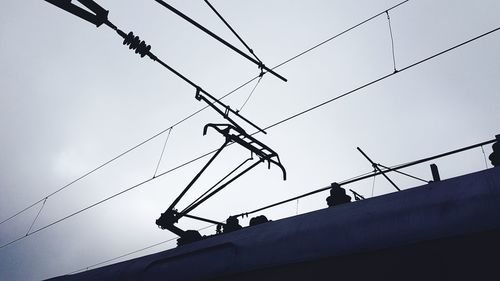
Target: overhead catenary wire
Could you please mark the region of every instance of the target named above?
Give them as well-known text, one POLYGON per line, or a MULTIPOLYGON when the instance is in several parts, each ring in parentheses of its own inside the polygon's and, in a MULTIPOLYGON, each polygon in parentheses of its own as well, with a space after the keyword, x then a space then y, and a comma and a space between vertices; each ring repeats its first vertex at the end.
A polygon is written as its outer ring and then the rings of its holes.
MULTIPOLYGON (((67 274, 69 275, 73 274, 103 265, 108 263, 140 252, 159 246, 172 241, 179 238, 178 236, 165 240, 153 244, 124 254, 105 260, 85 267, 74 271, 67 274)), ((201 231, 215 226, 215 224, 213 224, 197 229, 197 231, 201 231)))
MULTIPOLYGON (((265 130, 272 128, 296 118, 341 98, 352 94, 362 89, 372 85, 424 63, 449 52, 463 46, 489 35, 500 30, 500 26, 470 39, 427 57, 402 68, 397 72, 393 72, 366 83, 354 89, 314 106, 265 127, 265 130)), ((189 164, 201 159, 219 150, 215 149, 200 156, 186 162, 174 168, 164 172, 153 178, 148 179, 93 204, 53 222, 32 232, 25 236, 20 237, 0 246, 0 249, 26 238, 30 236, 76 215, 84 211, 94 207, 120 195, 145 184, 151 181, 189 164)), ((454 153, 494 142, 496 140, 490 140, 482 143, 443 154, 441 155, 448 155, 454 153)), ((424 162, 430 159, 436 159, 431 157, 406 164, 403 164, 399 166, 391 167, 393 169, 399 169, 413 165, 417 162, 422 161, 424 162)), ((320 190, 318 191, 311 192, 307 194, 315 194, 324 190, 320 190)), ((301 197, 297 197, 287 200, 295 200, 301 197)), ((346 184, 351 182, 345 182, 342 184, 346 184)), ((256 134, 260 131, 258 131, 253 134, 256 134)), ((277 203, 278 205, 283 203, 277 203)))
MULTIPOLYGON (((45 198, 49 198, 58 193, 64 190, 115 161, 162 135, 171 129, 189 120, 209 107, 208 105, 199 109, 159 132, 135 145, 107 161, 103 163, 63 186, 10 216, 0 222, 0 225, 18 216, 42 202, 45 198)), ((272 68, 275 69, 280 67, 322 46, 327 43, 376 18, 388 11, 390 11, 404 4, 411 0, 405 0, 366 19, 340 32, 313 46, 282 62, 272 68)), ((262 73, 245 82, 218 99, 221 100, 233 94, 237 91, 259 78, 261 78, 263 74, 262 73)))
POLYGON ((402 68, 396 72, 389 73, 373 80, 358 87, 342 94, 327 100, 321 103, 311 107, 268 126, 263 128, 266 130, 279 125, 290 120, 300 116, 334 101, 352 94, 360 90, 384 80, 426 62, 444 54, 463 46, 482 38, 500 30, 500 26, 489 31, 470 39, 427 57, 402 68))

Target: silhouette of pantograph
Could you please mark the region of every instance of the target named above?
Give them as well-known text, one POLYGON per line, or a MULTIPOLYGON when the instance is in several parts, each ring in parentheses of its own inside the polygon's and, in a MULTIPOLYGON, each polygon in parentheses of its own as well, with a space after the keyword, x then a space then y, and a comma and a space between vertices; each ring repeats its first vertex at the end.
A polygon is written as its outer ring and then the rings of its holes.
MULTIPOLYGON (((191 181, 170 206, 155 222, 162 229, 166 229, 179 236, 178 246, 204 238, 195 230, 183 230, 173 225, 183 217, 195 219, 216 224, 219 233, 224 233, 240 229, 236 216, 230 216, 224 223, 188 214, 194 209, 237 179, 261 163, 267 162, 269 169, 272 163, 282 170, 284 180, 286 180, 286 171, 280 161, 278 154, 266 145, 249 134, 236 122, 229 116, 232 114, 265 134, 266 132, 234 110, 210 94, 186 77, 168 65, 151 52, 151 47, 131 32, 125 33, 107 19, 109 12, 92 0, 76 0, 88 10, 74 4, 69 0, 44 0, 98 27, 104 24, 112 29, 124 39, 123 43, 142 57, 146 56, 163 66, 196 89, 195 98, 199 101, 204 101, 231 124, 208 124, 204 126, 203 136, 210 127, 224 136, 226 140, 201 170, 191 181), (239 165, 183 210, 179 211, 175 209, 176 205, 216 158, 217 158, 224 148, 233 143, 237 143, 251 152, 251 157, 239 165), (238 172, 247 162, 254 160, 253 155, 259 157, 253 164, 238 172)), ((265 71, 286 82, 287 80, 266 66, 259 60, 253 59, 229 43, 163 1, 157 1, 162 5, 236 52, 259 66, 262 76, 265 71)), ((267 218, 259 218, 258 223, 265 222, 267 218)))
POLYGON ((200 90, 197 88, 196 99, 204 101, 232 124, 206 124, 202 133, 205 135, 208 129, 212 128, 225 137, 225 141, 200 171, 173 202, 167 210, 156 220, 156 224, 163 229, 167 229, 179 236, 178 245, 182 245, 199 240, 203 238, 199 232, 194 230, 189 230, 185 231, 173 225, 182 217, 186 217, 216 224, 223 233, 230 232, 241 228, 236 217, 237 216, 230 216, 225 223, 215 221, 187 214, 202 203, 220 191, 234 181, 261 163, 267 162, 269 169, 271 164, 278 166, 282 171, 284 180, 286 180, 286 171, 279 159, 278 154, 266 145, 259 141, 249 134, 244 131, 233 119, 229 117, 228 106, 224 105, 225 111, 223 111, 212 102, 204 96, 200 94, 200 90), (215 159, 219 156, 220 152, 231 143, 236 143, 249 150, 252 155, 256 155, 259 159, 251 165, 232 177, 230 176, 233 174, 249 161, 254 160, 253 157, 247 159, 219 181, 189 205, 182 211, 175 210, 175 206, 215 159))

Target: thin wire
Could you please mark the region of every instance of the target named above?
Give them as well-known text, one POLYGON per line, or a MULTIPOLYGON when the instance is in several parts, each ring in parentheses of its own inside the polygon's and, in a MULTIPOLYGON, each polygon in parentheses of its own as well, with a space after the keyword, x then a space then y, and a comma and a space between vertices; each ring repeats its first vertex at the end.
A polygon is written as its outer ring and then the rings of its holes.
MULTIPOLYGON (((374 190, 375 186, 376 174, 375 175, 374 173, 372 186, 371 197, 375 196, 374 195, 374 190)), ((376 170, 373 171, 376 172, 376 170)))
POLYGON ((238 111, 239 113, 247 103, 253 94, 255 90, 259 84, 262 79, 264 73, 262 72, 258 80, 257 81, 257 82, 252 89, 250 93, 243 104, 242 105, 238 111))
MULTIPOLYGON (((172 238, 150 245, 145 247, 137 250, 132 251, 110 259, 94 264, 66 274, 67 275, 69 275, 83 271, 111 262, 130 255, 150 249, 158 246, 172 241, 179 238, 178 236, 172 238)), ((215 224, 212 224, 205 227, 199 229, 196 231, 201 231, 209 228, 215 226, 215 224)))
POLYGON ((486 156, 483 146, 481 146, 481 149, 484 157, 485 165, 486 169, 488 169, 487 157, 486 156))
POLYGON ((393 34, 391 23, 391 20, 388 9, 386 12, 387 16, 388 23, 390 34, 392 50, 392 54, 393 62, 394 72, 397 72, 396 63, 395 54, 395 50, 393 34))
MULTIPOLYGON (((446 53, 465 45, 491 34, 500 30, 500 26, 491 30, 466 41, 453 46, 445 50, 425 58, 407 66, 395 73, 388 74, 365 84, 353 90, 347 92, 310 108, 279 121, 265 128, 266 130, 279 125, 311 111, 355 92, 359 90, 386 79, 392 76, 412 68, 446 53)), ((136 188, 157 178, 189 164, 218 151, 215 149, 180 165, 172 169, 159 174, 156 178, 151 178, 137 184, 91 205, 71 214, 43 227, 36 230, 25 236, 22 236, 1 246, 0 249, 12 244, 29 236, 76 215, 82 212, 105 202, 117 196, 136 188)), ((310 195, 321 191, 323 190, 319 190, 308 193, 310 195)), ((298 198, 292 198, 287 201, 292 201, 298 198)), ((253 134, 259 133, 257 132, 253 134)))
POLYGON ((37 214, 35 218, 31 224, 25 236, 29 235, 30 232, 33 226, 37 220, 41 212, 44 207, 47 200, 47 199, 46 197, 43 201, 43 203, 37 214))
POLYGON ((415 176, 409 174, 404 172, 402 172, 398 170, 393 170, 392 168, 388 167, 385 166, 381 164, 377 164, 377 165, 382 167, 386 169, 400 174, 417 180, 427 183, 429 183, 429 181, 415 176))
POLYGON ((174 127, 170 127, 169 131, 165 140, 163 148, 159 159, 154 173, 153 178, 156 177, 157 172, 161 162, 162 158, 164 154, 165 149, 170 136, 171 132, 173 128, 174 127))
MULTIPOLYGON (((124 156, 130 152, 149 142, 167 131, 171 128, 185 122, 209 107, 208 105, 207 105, 189 115, 165 129, 161 131, 149 138, 130 148, 124 152, 118 155, 72 181, 46 196, 28 206, 7 218, 0 222, 0 225, 8 221, 30 209, 47 198, 52 196, 59 192, 60 192, 74 184, 111 163, 124 156)), ((389 8, 345 30, 294 56, 273 67, 272 69, 276 69, 304 55, 346 33, 364 24, 385 13, 385 11, 389 11, 398 7, 409 1, 410 0, 405 0, 396 5, 389 8)), ((219 100, 226 98, 255 80, 261 77, 261 74, 250 79, 226 94, 222 96, 219 100)))
POLYGON ((262 64, 262 62, 257 56, 254 52, 244 41, 229 24, 208 0, 204 0, 205 2, 211 9, 221 20, 239 40, 247 49, 255 58, 258 62, 262 64))
POLYGON ((162 241, 146 247, 130 252, 121 255, 104 261, 91 265, 69 273, 66 275, 69 275, 83 271, 102 265, 119 259, 136 253, 141 252, 146 250, 172 241, 178 238, 179 237, 175 237, 170 239, 162 241))

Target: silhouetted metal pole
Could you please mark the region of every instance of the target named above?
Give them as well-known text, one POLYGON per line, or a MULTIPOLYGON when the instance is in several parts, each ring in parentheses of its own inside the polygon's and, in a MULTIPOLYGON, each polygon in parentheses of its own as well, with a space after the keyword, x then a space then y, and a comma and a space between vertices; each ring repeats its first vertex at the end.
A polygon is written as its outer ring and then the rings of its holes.
POLYGON ((201 30, 239 54, 263 69, 285 82, 287 82, 287 79, 275 72, 271 69, 266 66, 262 63, 251 57, 228 42, 212 32, 197 22, 165 2, 161 0, 154 0, 158 3, 171 11, 182 18, 201 30))

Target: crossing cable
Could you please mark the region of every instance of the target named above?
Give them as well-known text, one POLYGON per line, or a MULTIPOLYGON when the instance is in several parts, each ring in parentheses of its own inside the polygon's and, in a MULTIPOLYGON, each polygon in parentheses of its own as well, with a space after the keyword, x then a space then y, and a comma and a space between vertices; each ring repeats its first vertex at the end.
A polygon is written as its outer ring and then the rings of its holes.
MULTIPOLYGON (((244 41, 236 32, 231 26, 222 16, 208 0, 204 0, 204 1, 211 9, 221 20, 239 40, 255 58, 261 65, 262 63, 262 62, 257 56, 254 52, 244 41)), ((263 69, 259 66, 260 69, 262 70, 263 69)))
MULTIPOLYGON (((62 191, 85 178, 104 167, 113 162, 160 136, 172 128, 177 126, 189 120, 209 107, 208 105, 207 105, 194 112, 175 123, 169 127, 144 140, 138 144, 130 148, 107 161, 86 173, 49 194, 0 222, 0 225, 14 218, 32 208, 43 201, 48 198, 62 191)), ((374 19, 388 11, 393 10, 411 0, 405 0, 393 6, 366 19, 361 22, 346 29, 311 47, 284 61, 273 67, 272 69, 276 69, 320 47, 329 42, 374 19)), ((261 77, 262 73, 252 78, 242 84, 221 97, 219 100, 226 98, 255 80, 261 77)), ((206 155, 205 156, 210 155, 210 153, 206 155)))
MULTIPOLYGON (((383 76, 347 92, 314 106, 279 121, 264 128, 264 130, 272 128, 296 118, 341 98, 349 95, 362 89, 410 69, 433 59, 451 51, 475 41, 500 30, 500 26, 489 31, 444 50, 420 60, 405 67, 396 72, 389 74, 383 76)), ((40 231, 50 227, 80 213, 103 203, 111 199, 136 188, 182 167, 201 159, 218 151, 218 149, 215 149, 200 156, 186 162, 176 167, 164 172, 153 178, 148 179, 102 200, 95 203, 58 220, 34 231, 25 236, 20 237, 0 246, 1 249, 40 231)), ((471 146, 450 152, 441 155, 437 158, 462 151, 495 142, 497 140, 491 140, 480 144, 471 146)), ((419 162, 425 162, 436 158, 437 157, 431 157, 425 159, 400 165, 401 166, 390 167, 393 169, 399 169, 413 165, 419 162)), ((318 190, 307 194, 315 194, 324 190, 318 190)), ((301 197, 297 197, 287 201, 292 201, 301 197)), ((279 205, 285 202, 273 204, 274 205, 279 205)), ((252 134, 252 136, 260 132, 258 131, 252 134)), ((366 176, 371 177, 372 175, 366 176)), ((348 184, 344 182, 343 184, 348 184)))

